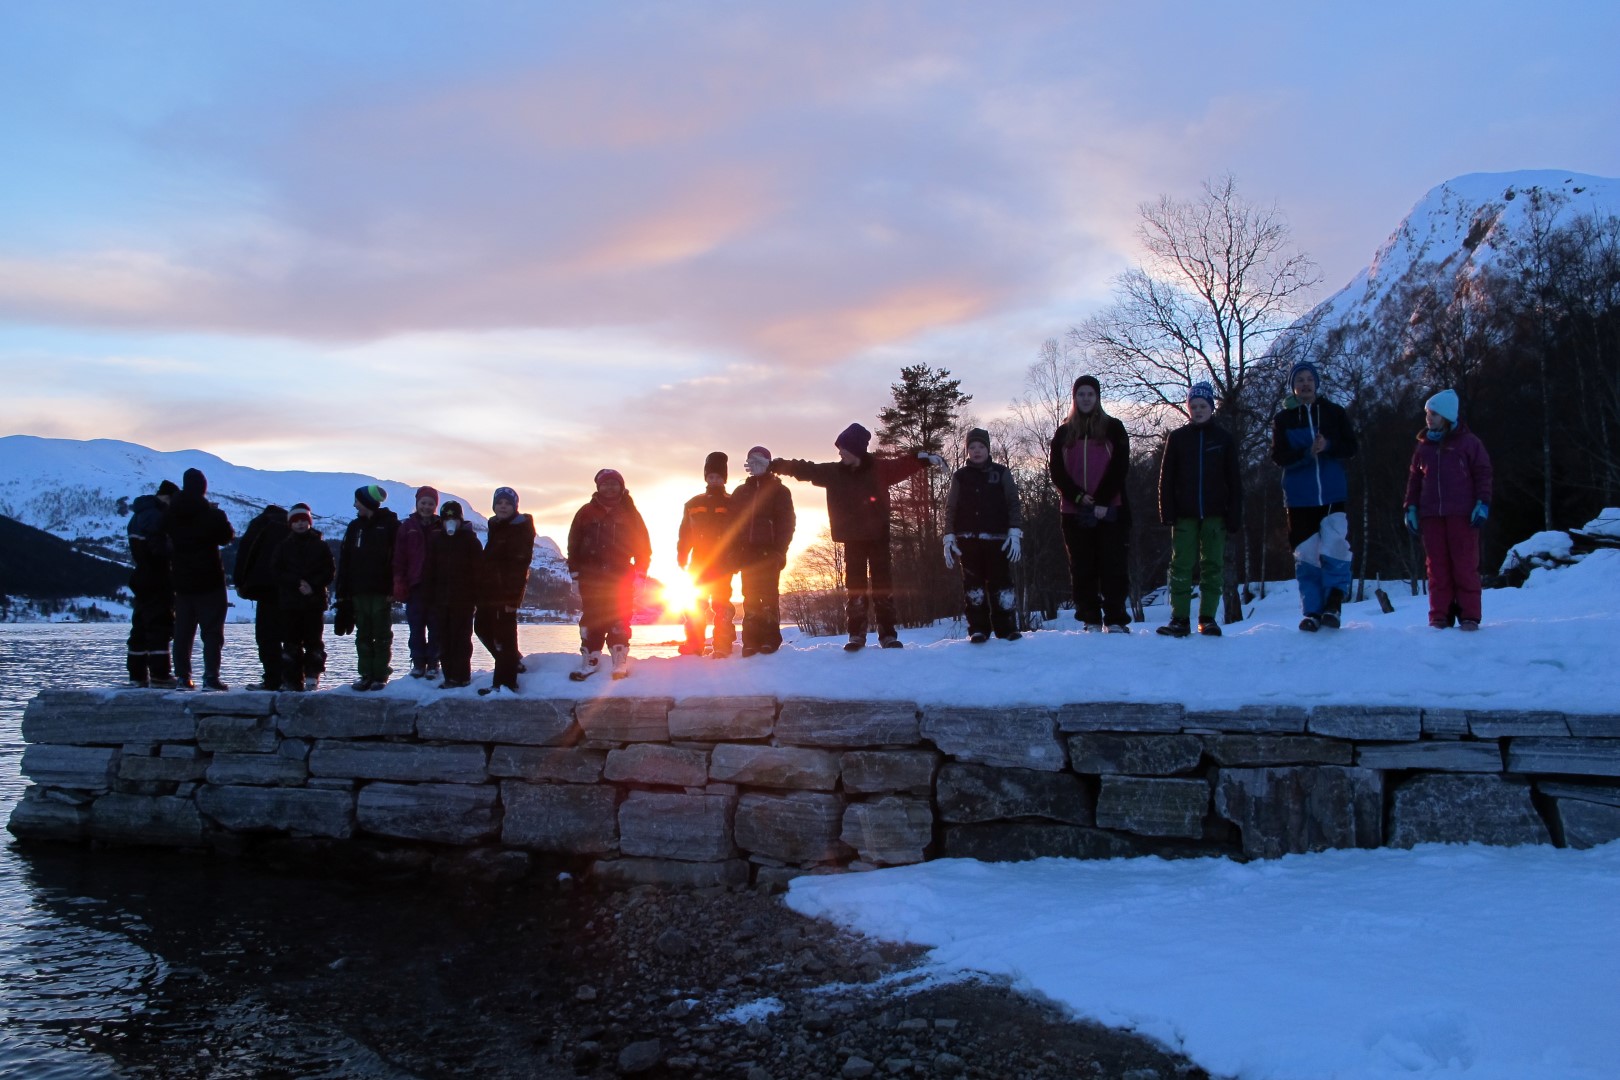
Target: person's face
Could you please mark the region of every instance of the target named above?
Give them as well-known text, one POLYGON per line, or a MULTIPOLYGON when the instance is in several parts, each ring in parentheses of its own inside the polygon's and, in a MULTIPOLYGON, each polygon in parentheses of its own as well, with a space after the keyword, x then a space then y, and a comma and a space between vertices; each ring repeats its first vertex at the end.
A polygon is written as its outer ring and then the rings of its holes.
POLYGON ((598 494, 608 503, 617 502, 624 492, 624 485, 614 478, 606 478, 596 484, 598 494))
POLYGON ((1303 370, 1296 374, 1293 380, 1293 389, 1295 397, 1305 404, 1309 404, 1313 402, 1316 395, 1317 386, 1315 376, 1311 372, 1303 370))
POLYGON ((725 485, 725 477, 718 473, 714 472, 707 472, 704 477, 706 485, 713 487, 719 487, 725 485))
POLYGON ((357 497, 353 505, 361 517, 365 518, 369 518, 373 512, 371 508, 362 502, 357 497))
POLYGON ((303 517, 299 517, 290 522, 290 527, 291 531, 297 534, 307 533, 312 528, 310 520, 303 517))
POLYGON ((988 460, 990 455, 989 448, 981 442, 975 441, 968 444, 967 449, 968 460, 975 465, 984 465, 988 460))
POLYGON ((1088 414, 1096 408, 1098 401, 1097 391, 1089 385, 1083 385, 1074 390, 1074 400, 1076 408, 1083 414, 1088 414))
POLYGON ((1193 398, 1188 401, 1188 410, 1191 421, 1195 424, 1202 424, 1208 421, 1213 413, 1213 405, 1207 400, 1203 398, 1193 398))
POLYGON ((1428 429, 1436 432, 1445 430, 1448 425, 1448 421, 1438 413, 1431 409, 1425 409, 1425 421, 1428 429))
POLYGON ((749 455, 745 461, 745 469, 749 476, 764 476, 769 470, 770 460, 762 455, 749 455))
POLYGON ((838 450, 841 463, 845 465, 853 465, 858 464, 860 460, 859 456, 845 448, 839 446, 838 450))
POLYGON ((432 516, 437 507, 437 501, 434 496, 426 495, 421 495, 416 500, 416 512, 424 518, 432 516))
POLYGON ((493 502, 493 511, 496 518, 504 522, 513 518, 516 513, 516 506, 512 501, 504 499, 493 502))

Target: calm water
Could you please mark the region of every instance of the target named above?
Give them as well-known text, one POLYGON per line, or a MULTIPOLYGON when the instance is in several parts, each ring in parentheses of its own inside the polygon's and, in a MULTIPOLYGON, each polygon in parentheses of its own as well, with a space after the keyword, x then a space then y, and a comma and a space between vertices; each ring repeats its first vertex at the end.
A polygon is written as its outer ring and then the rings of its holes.
MULTIPOLYGON (((430 893, 273 876, 232 862, 136 851, 91 853, 74 849, 18 848, 0 836, 0 1078, 38 1080, 87 1077, 400 1077, 438 1075, 456 1070, 405 1068, 390 1059, 384 1024, 357 1022, 372 1007, 403 1011, 398 999, 378 1006, 348 963, 398 967, 401 939, 475 956, 480 943, 464 909, 430 893), (308 980, 309 994, 288 994, 291 975, 308 980), (322 1009, 298 1009, 298 997, 322 1001, 322 1009)), ((42 687, 89 688, 122 684, 127 625, 0 624, 0 822, 22 793, 20 720, 27 701, 42 687)), ((259 677, 251 625, 227 625, 223 677, 235 688, 259 677)), ((577 629, 564 625, 524 625, 519 632, 524 652, 577 652, 577 629)), ((635 656, 671 655, 679 633, 677 627, 636 627, 635 656)), ((352 639, 329 639, 328 683, 356 677, 352 639)), ((408 670, 402 625, 396 628, 394 668, 408 670)), ((492 667, 488 654, 476 647, 474 670, 492 667)), ((442 1004, 421 1023, 443 1018, 442 1004)))

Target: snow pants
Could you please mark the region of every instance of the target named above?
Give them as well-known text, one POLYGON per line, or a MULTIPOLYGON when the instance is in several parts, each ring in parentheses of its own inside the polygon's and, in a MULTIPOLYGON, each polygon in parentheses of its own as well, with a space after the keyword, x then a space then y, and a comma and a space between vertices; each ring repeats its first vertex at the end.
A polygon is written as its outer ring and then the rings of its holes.
POLYGON ((587 652, 601 652, 603 648, 629 644, 633 612, 635 579, 632 573, 617 574, 586 571, 580 575, 579 586, 582 611, 579 624, 582 648, 587 652))
POLYGON ((392 672, 391 664, 393 641, 391 596, 384 594, 354 595, 352 602, 354 615, 358 673, 362 677, 374 682, 386 682, 392 672))
POLYGON ((174 676, 181 681, 190 680, 192 676, 192 656, 195 639, 201 633, 205 682, 219 681, 224 638, 223 630, 228 604, 226 591, 222 585, 217 591, 197 594, 176 593, 174 615, 175 634, 173 644, 174 676))
POLYGON ((876 622, 880 642, 897 637, 896 623, 897 619, 893 596, 892 563, 888 537, 879 540, 844 543, 848 632, 851 639, 864 639, 867 631, 869 606, 872 620, 876 622))
POLYGON ((779 583, 782 561, 774 553, 744 564, 740 574, 743 597, 743 615, 741 637, 742 646, 746 649, 768 648, 774 650, 781 647, 779 583))
POLYGON ((697 596, 693 608, 682 616, 687 646, 701 652, 704 641, 706 627, 713 620, 713 648, 715 655, 728 655, 736 639, 735 607, 731 599, 731 579, 729 575, 724 579, 712 578, 696 583, 697 596))
POLYGON ((1302 614, 1318 617, 1323 611, 1337 609, 1329 602, 1335 589, 1341 602, 1350 595, 1352 555, 1348 538, 1348 519, 1341 503, 1327 506, 1307 507, 1289 507, 1287 511, 1290 543, 1293 548, 1302 614))
POLYGON ((1080 623, 1128 626, 1131 621, 1126 606, 1128 587, 1127 554, 1127 526, 1118 520, 1098 520, 1088 513, 1084 515, 1064 514, 1061 519, 1063 535, 1068 552, 1076 618, 1080 623))
POLYGON ((439 629, 439 659, 445 681, 465 682, 470 680, 474 618, 474 607, 470 604, 454 604, 433 611, 433 616, 439 629))
POLYGON ((515 610, 509 611, 502 605, 479 605, 474 622, 475 631, 480 641, 490 653, 494 660, 493 686, 517 690, 517 669, 521 660, 517 635, 517 615, 515 610))
POLYGON ((1004 639, 1016 631, 1015 595, 1012 586, 1010 565, 1001 539, 963 536, 957 541, 961 554, 958 560, 962 572, 964 595, 964 611, 969 634, 993 634, 1004 639))
POLYGON ((1452 605, 1456 605, 1460 620, 1480 622, 1482 607, 1482 590, 1479 569, 1478 531, 1470 526, 1468 517, 1460 515, 1422 517, 1420 525, 1429 584, 1429 619, 1431 624, 1451 625, 1452 605))
POLYGON ((410 588, 405 605, 406 618, 409 629, 409 653, 413 668, 432 668, 440 663, 440 630, 433 612, 429 609, 425 600, 423 587, 419 585, 410 588))
POLYGON ((170 650, 174 627, 173 594, 166 590, 135 590, 131 616, 131 625, 127 649, 127 667, 131 680, 144 683, 151 678, 166 679, 170 673, 170 650))
POLYGON ((255 641, 260 662, 263 669, 263 683, 268 690, 280 687, 285 666, 284 658, 283 611, 274 599, 256 601, 254 617, 255 641))
POLYGON ((320 674, 324 669, 325 651, 322 639, 324 629, 323 610, 303 608, 280 608, 277 620, 281 632, 279 676, 279 684, 287 689, 302 690, 306 679, 320 674))
POLYGON ((1217 615, 1224 585, 1226 534, 1224 518, 1179 518, 1173 527, 1170 575, 1171 618, 1189 620, 1193 577, 1196 569, 1200 583, 1199 618, 1201 622, 1214 619, 1217 615))

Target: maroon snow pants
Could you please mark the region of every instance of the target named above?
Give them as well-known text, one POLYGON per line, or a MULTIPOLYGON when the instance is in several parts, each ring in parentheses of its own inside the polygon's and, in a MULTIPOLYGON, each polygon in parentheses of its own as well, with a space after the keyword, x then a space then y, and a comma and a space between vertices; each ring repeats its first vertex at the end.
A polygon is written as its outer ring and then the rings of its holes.
POLYGON ((1479 566, 1478 531, 1471 526, 1466 515, 1425 516, 1421 520, 1421 533, 1429 581, 1430 623, 1450 625, 1452 603, 1457 604, 1459 620, 1481 621, 1482 593, 1479 566))

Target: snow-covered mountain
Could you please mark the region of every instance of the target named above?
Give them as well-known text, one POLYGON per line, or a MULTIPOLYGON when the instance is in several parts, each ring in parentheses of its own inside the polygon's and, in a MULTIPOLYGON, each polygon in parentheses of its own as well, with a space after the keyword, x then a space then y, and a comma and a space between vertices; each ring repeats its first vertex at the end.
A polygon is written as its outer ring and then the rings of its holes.
MULTIPOLYGON (((134 496, 154 491, 163 478, 179 483, 185 470, 197 467, 208 479, 209 497, 223 509, 239 533, 266 504, 309 503, 317 528, 329 537, 339 537, 353 515, 354 489, 376 482, 390 494, 388 504, 402 516, 412 512, 415 485, 361 474, 259 470, 235 465, 200 450, 162 452, 132 443, 106 439, 83 441, 15 435, 0 438, 0 514, 114 559, 127 560, 125 530, 134 496)), ((562 554, 554 539, 542 536, 536 544, 534 569, 549 575, 567 575, 562 554)), ((473 528, 482 533, 486 518, 464 497, 441 491, 441 499, 460 501, 473 528)))

